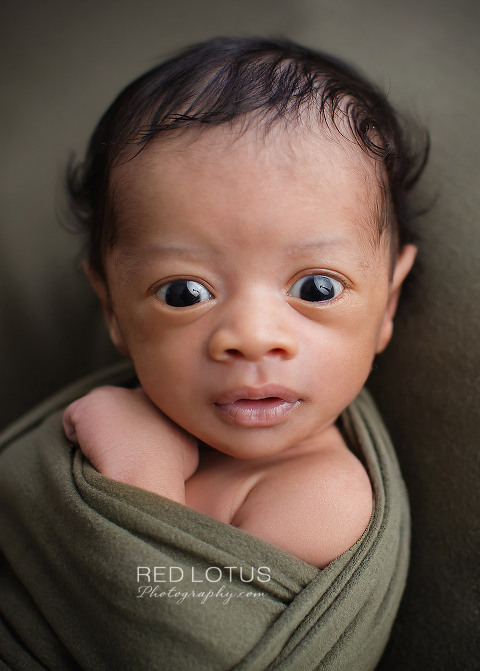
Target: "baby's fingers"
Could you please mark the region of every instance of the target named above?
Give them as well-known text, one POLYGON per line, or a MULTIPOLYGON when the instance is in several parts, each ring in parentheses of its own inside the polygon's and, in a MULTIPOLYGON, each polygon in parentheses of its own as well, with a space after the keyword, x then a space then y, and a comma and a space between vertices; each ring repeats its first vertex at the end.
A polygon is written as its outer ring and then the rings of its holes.
POLYGON ((65 434, 68 440, 77 445, 78 445, 78 441, 75 422, 74 419, 74 414, 75 408, 78 404, 78 400, 69 405, 64 411, 62 419, 63 427, 65 434))

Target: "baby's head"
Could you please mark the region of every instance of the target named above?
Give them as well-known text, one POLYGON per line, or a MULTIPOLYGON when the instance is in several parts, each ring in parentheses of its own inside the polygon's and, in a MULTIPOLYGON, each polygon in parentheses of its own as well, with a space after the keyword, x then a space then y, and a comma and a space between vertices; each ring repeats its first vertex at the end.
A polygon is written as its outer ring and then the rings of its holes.
POLYGON ((218 39, 196 46, 145 74, 124 90, 102 118, 92 138, 85 162, 70 172, 70 194, 88 236, 87 272, 101 299, 113 341, 120 352, 132 358, 142 386, 156 405, 177 423, 208 444, 237 457, 254 457, 277 452, 327 429, 363 386, 376 353, 382 351, 389 341, 400 288, 414 261, 407 196, 422 164, 409 152, 399 120, 384 97, 352 69, 329 57, 284 41, 218 39))

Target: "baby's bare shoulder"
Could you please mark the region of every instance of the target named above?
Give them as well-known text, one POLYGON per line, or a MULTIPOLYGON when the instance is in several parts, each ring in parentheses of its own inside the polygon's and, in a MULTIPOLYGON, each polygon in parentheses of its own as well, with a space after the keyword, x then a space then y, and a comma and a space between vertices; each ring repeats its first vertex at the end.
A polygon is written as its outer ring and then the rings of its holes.
POLYGON ((298 456, 279 460, 258 479, 235 514, 232 524, 282 548, 311 564, 323 567, 347 550, 360 538, 368 525, 372 511, 372 491, 370 481, 364 467, 346 446, 339 432, 335 428, 326 442, 317 449, 304 451, 298 456))

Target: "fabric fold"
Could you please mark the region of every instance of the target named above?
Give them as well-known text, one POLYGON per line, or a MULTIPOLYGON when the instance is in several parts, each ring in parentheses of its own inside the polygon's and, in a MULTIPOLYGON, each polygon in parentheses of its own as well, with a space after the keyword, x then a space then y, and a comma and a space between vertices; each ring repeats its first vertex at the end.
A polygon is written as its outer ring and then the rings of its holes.
POLYGON ((405 584, 409 550, 409 513, 406 492, 391 443, 368 392, 363 391, 340 418, 346 438, 363 460, 373 484, 375 503, 370 524, 359 541, 322 571, 247 533, 164 498, 102 477, 63 436, 60 411, 71 401, 98 384, 135 384, 132 369, 122 365, 88 378, 64 390, 4 433, 0 440, 0 537, 1 549, 0 656, 7 668, 18 670, 118 669, 218 670, 256 671, 271 669, 358 671, 374 669, 387 641, 405 584))

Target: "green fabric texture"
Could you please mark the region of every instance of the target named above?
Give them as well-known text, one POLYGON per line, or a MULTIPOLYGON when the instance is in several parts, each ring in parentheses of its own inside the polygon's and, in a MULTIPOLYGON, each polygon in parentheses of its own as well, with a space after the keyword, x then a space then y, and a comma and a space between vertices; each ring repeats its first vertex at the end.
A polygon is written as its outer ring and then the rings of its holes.
POLYGON ((386 644, 404 587, 408 564, 410 528, 407 495, 390 440, 368 393, 364 390, 342 415, 342 426, 349 443, 360 453, 373 483, 375 499, 374 511, 368 529, 353 547, 322 571, 244 532, 164 498, 102 477, 64 437, 61 424, 61 408, 96 384, 130 384, 133 373, 121 365, 67 388, 21 420, 1 436, 0 470, 1 588, 0 652, 6 666, 17 671, 82 669, 99 671, 112 669, 224 670, 252 671, 265 669, 358 671, 374 669, 386 644))

